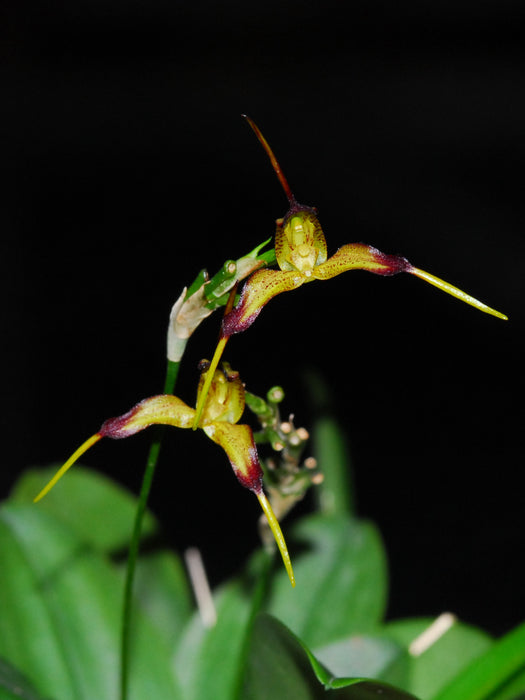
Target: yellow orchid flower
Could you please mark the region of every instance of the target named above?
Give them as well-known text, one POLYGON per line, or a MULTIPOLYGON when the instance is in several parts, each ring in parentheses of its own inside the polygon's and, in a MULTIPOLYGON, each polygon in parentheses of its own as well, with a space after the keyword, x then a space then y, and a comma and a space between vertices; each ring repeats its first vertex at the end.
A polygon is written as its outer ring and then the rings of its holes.
MULTIPOLYGON (((274 297, 284 292, 293 290, 308 282, 330 279, 346 271, 357 269, 366 270, 378 275, 389 276, 404 272, 414 275, 437 287, 443 291, 484 312, 505 320, 506 316, 445 281, 412 265, 406 258, 396 255, 388 255, 371 246, 361 243, 346 244, 328 259, 326 241, 315 209, 298 203, 270 146, 253 120, 244 115, 266 152, 289 201, 290 207, 286 215, 276 221, 275 252, 279 270, 266 269, 255 271, 246 281, 237 305, 223 319, 220 339, 211 363, 211 369, 217 366, 227 341, 231 335, 244 331, 253 323, 265 305, 274 297)), ((203 408, 207 391, 205 386, 201 396, 201 402, 197 404, 196 427, 203 408)))
MULTIPOLYGON (((208 437, 224 449, 239 482, 255 494, 259 501, 280 552, 292 586, 296 585, 290 558, 282 531, 270 503, 263 490, 263 474, 251 428, 247 425, 237 425, 245 406, 245 391, 238 372, 232 371, 227 363, 223 363, 223 371, 214 370, 207 400, 198 425, 208 437)), ((44 497, 75 462, 93 445, 104 437, 116 439, 125 438, 135 434, 154 424, 169 425, 181 428, 192 428, 195 419, 196 411, 174 395, 160 395, 145 399, 121 416, 105 421, 98 432, 89 438, 76 450, 35 498, 35 503, 44 497)), ((204 363, 197 395, 198 399, 209 372, 209 363, 204 363)))

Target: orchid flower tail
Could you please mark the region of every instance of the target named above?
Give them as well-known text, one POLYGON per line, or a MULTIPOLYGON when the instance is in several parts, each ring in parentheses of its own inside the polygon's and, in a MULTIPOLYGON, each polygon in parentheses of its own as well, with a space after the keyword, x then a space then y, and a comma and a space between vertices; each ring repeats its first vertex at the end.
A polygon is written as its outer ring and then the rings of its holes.
POLYGON ((445 281, 431 274, 413 266, 411 266, 407 271, 440 289, 445 292, 474 307, 481 311, 494 316, 503 320, 508 320, 508 317, 502 313, 490 307, 468 294, 457 288, 445 281))
POLYGON ((90 447, 100 440, 104 436, 100 433, 96 433, 86 440, 71 456, 57 472, 47 484, 34 499, 35 503, 42 499, 54 486, 68 470, 90 447))
POLYGON ((243 113, 242 117, 244 117, 251 127, 268 156, 275 172, 290 204, 294 204, 296 201, 288 182, 271 148, 260 130, 253 120, 247 115, 243 113))
POLYGON ((295 587, 295 578, 288 549, 278 520, 275 515, 271 506, 265 494, 261 489, 256 495, 265 514, 271 531, 274 537, 280 552, 285 568, 290 580, 292 587, 295 587))
POLYGON ((389 276, 404 272, 414 275, 462 301, 480 310, 503 320, 509 320, 506 315, 486 305, 458 288, 435 276, 412 265, 406 258, 396 255, 385 254, 373 247, 360 243, 343 245, 333 256, 313 270, 312 275, 317 279, 322 280, 329 279, 344 272, 354 269, 363 269, 378 275, 389 276))

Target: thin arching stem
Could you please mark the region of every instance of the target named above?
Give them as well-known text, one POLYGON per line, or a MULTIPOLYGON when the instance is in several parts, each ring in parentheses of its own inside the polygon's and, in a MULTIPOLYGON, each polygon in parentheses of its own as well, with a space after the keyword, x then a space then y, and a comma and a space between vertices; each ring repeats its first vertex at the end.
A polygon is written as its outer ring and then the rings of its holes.
MULTIPOLYGON (((120 670, 120 700, 127 700, 128 696, 129 673, 130 667, 130 635, 133 595, 133 585, 139 549, 143 518, 145 513, 153 479, 158 460, 164 430, 164 426, 158 426, 155 436, 150 447, 146 467, 143 478, 137 506, 128 556, 126 571, 122 616, 120 670)), ((173 394, 180 363, 168 361, 164 389, 164 393, 173 394)))

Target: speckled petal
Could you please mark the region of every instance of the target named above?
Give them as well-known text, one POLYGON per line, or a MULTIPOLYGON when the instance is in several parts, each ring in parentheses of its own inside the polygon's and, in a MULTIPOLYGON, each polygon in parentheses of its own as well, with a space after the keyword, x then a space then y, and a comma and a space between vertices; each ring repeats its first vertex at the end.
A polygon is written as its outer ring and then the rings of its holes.
POLYGON ((254 322, 264 305, 268 303, 272 298, 284 292, 299 288, 308 278, 295 271, 265 270, 256 271, 245 284, 238 304, 231 312, 224 317, 222 328, 222 337, 228 337, 236 333, 242 332, 254 322))
POLYGON ((263 473, 260 464, 251 428, 247 425, 234 425, 224 422, 217 421, 202 427, 207 436, 221 446, 226 453, 237 478, 242 485, 257 494, 262 491, 262 479, 263 473))
POLYGON ((115 439, 126 438, 154 424, 169 425, 182 428, 191 428, 194 417, 196 411, 177 397, 170 395, 161 395, 144 399, 129 411, 121 416, 109 419, 104 422, 99 432, 100 437, 109 437, 115 439))
POLYGON ((320 280, 329 279, 349 270, 358 269, 366 270, 381 275, 393 275, 400 272, 409 271, 412 267, 406 258, 394 255, 388 255, 371 246, 359 242, 342 246, 338 251, 325 262, 315 268, 312 272, 312 276, 320 280))

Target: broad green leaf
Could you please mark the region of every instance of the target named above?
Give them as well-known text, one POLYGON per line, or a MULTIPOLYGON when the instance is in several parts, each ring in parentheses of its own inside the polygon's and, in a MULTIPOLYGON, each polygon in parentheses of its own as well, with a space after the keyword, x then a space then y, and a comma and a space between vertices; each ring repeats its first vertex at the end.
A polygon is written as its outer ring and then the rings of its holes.
POLYGON ((155 626, 170 648, 174 649, 186 624, 190 618, 194 607, 185 572, 180 560, 171 552, 164 550, 143 555, 139 558, 135 575, 134 596, 141 609, 155 626))
POLYGON ((0 700, 45 700, 43 696, 39 694, 25 676, 3 659, 0 659, 0 700))
POLYGON ((282 621, 311 647, 318 647, 355 634, 371 632, 383 618, 387 594, 387 565, 380 535, 371 523, 343 517, 316 514, 299 521, 292 531, 286 533, 290 545, 293 541, 301 547, 303 553, 297 553, 292 545, 291 551, 297 585, 293 590, 281 570, 275 578, 266 610, 282 621))
POLYGON ((215 700, 232 700, 237 684, 244 640, 251 609, 250 591, 240 582, 232 582, 217 591, 214 596, 214 602, 217 618, 215 626, 205 628, 199 615, 195 614, 188 624, 177 650, 175 660, 178 676, 184 692, 184 700, 201 700, 208 698, 215 700))
POLYGON ((242 687, 238 700, 268 700, 268 698, 302 700, 319 700, 333 696, 340 700, 375 700, 379 697, 383 700, 408 700, 413 697, 388 685, 360 678, 335 678, 314 656, 305 645, 280 622, 272 617, 264 614, 258 616, 255 621, 242 687))
MULTIPOLYGON (((51 514, 73 530, 83 542, 104 552, 112 552, 126 549, 131 535, 136 505, 135 497, 107 477, 92 470, 77 465, 40 501, 34 507, 51 514)), ((10 501, 20 503, 32 503, 34 497, 56 472, 60 465, 56 465, 45 469, 32 469, 25 472, 14 486, 10 496, 10 501)), ((143 536, 151 536, 157 528, 157 525, 151 513, 146 513, 143 524, 143 536)))
MULTIPOLYGON (((126 564, 126 548, 132 531, 137 499, 123 488, 100 473, 77 466, 41 501, 33 507, 51 514, 72 530, 85 545, 110 554, 116 552, 122 554, 122 577, 126 564)), ((174 643, 188 618, 192 607, 191 596, 182 562, 175 553, 160 551, 140 557, 136 569, 134 589, 135 595, 144 611, 164 634, 166 641, 174 643)), ((48 470, 31 470, 22 475, 12 491, 11 501, 23 503, 32 502, 34 495, 55 471, 53 467, 48 470)), ((143 537, 152 535, 159 529, 151 512, 145 512, 143 537)))
POLYGON ((483 654, 477 658, 453 680, 436 696, 436 700, 488 700, 494 698, 506 698, 508 689, 512 684, 512 694, 518 695, 525 693, 525 687, 520 685, 525 679, 525 623, 522 624, 497 641, 483 654))
POLYGON ((478 629, 457 621, 441 636, 423 650, 409 652, 410 646, 424 632, 429 629, 434 621, 430 618, 419 618, 396 621, 387 624, 384 630, 385 634, 399 643, 406 649, 409 661, 408 683, 399 682, 400 686, 413 693, 428 700, 435 697, 455 676, 490 648, 493 642, 486 633, 478 629))
POLYGON ((502 686, 497 692, 490 696, 490 700, 525 700, 525 670, 523 670, 502 686))
POLYGON ((2 579, 0 587, 0 656, 22 671, 40 691, 51 697, 76 698, 75 690, 65 658, 61 652, 59 636, 53 625, 53 616, 40 590, 43 584, 40 577, 31 565, 31 555, 20 542, 9 520, 5 520, 5 507, 0 512, 0 568, 2 579))
POLYGON ((315 657, 329 670, 334 677, 365 677, 383 681, 399 687, 407 688, 408 682, 409 663, 408 652, 402 646, 391 639, 381 636, 355 635, 314 650, 315 657))
MULTIPOLYGON (((50 698, 78 700, 113 700, 117 696, 122 598, 121 576, 105 558, 85 545, 72 530, 34 505, 6 504, 0 510, 0 570, 3 576, 0 591, 0 655, 27 676, 40 693, 50 698)), ((148 621, 137 613, 130 679, 130 700, 141 700, 146 697, 181 698, 170 663, 170 651, 148 621)))

